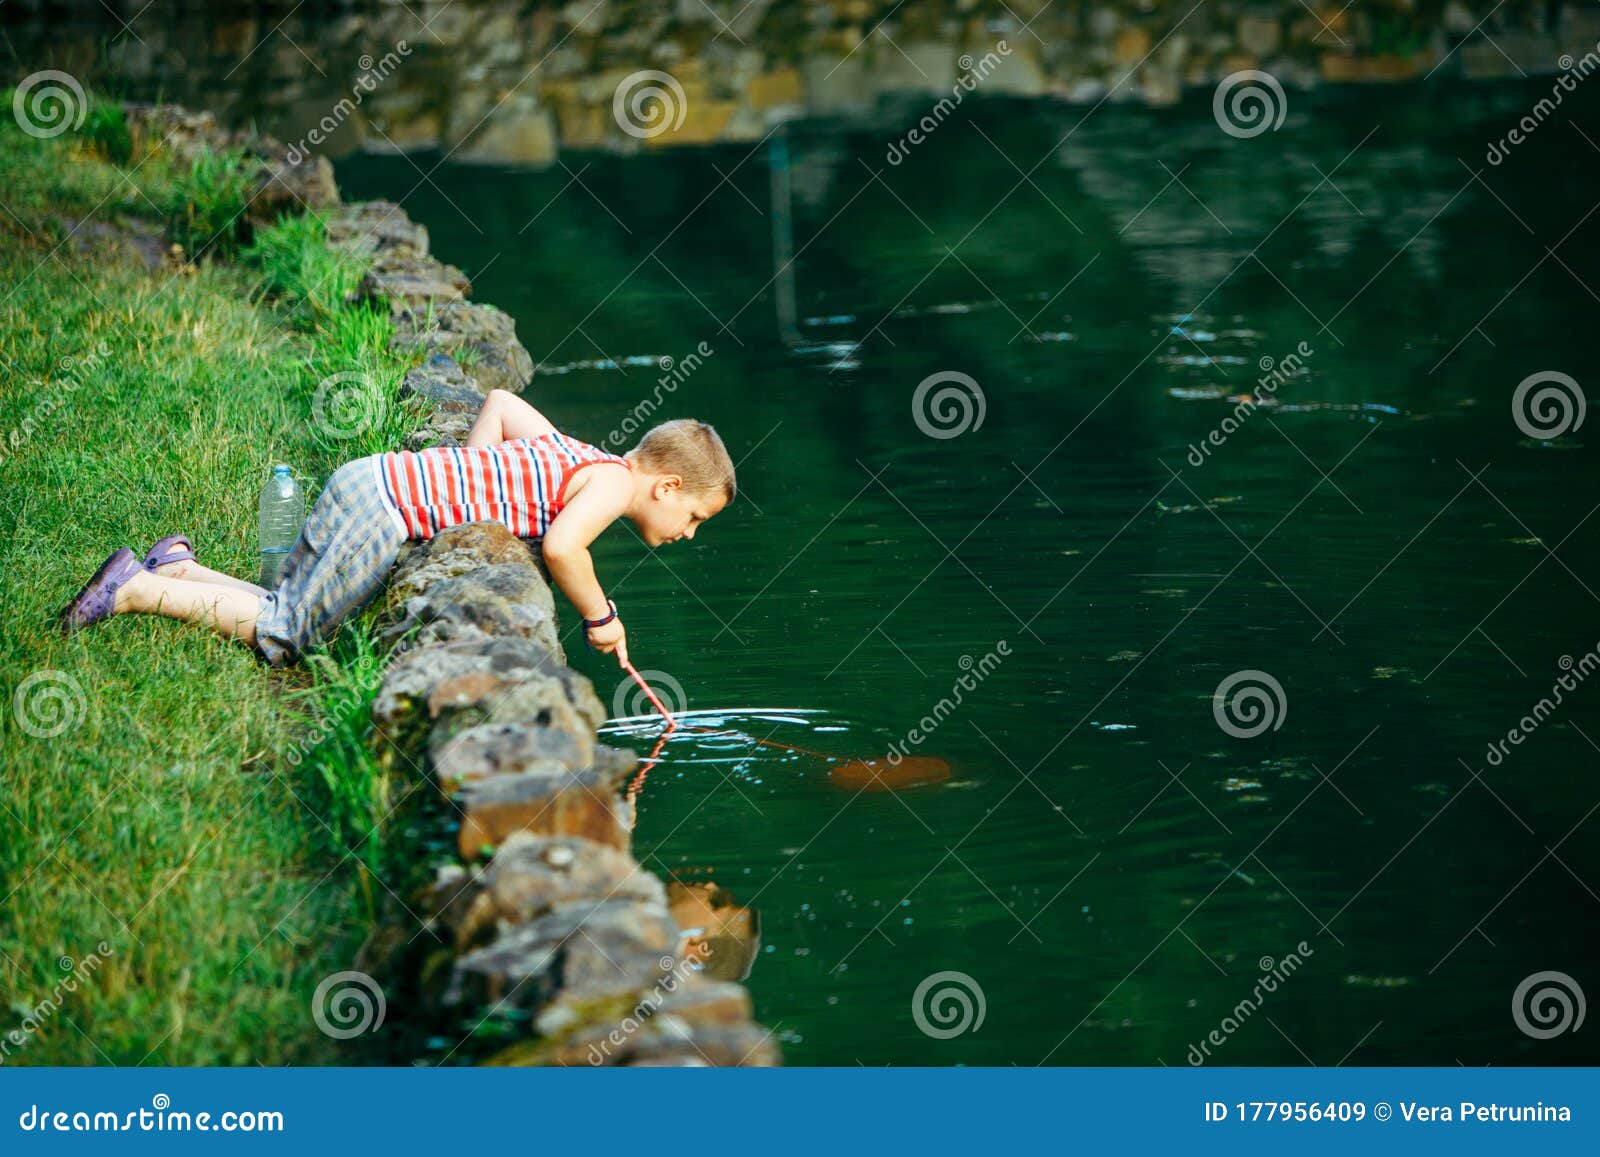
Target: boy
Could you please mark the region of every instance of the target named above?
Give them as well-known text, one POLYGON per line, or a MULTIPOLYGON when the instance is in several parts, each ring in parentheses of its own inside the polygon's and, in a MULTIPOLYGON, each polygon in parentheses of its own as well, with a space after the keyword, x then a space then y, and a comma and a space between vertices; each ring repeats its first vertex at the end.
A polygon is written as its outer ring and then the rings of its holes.
POLYGON ((521 537, 538 538, 552 577, 582 617, 589 645, 627 662, 624 626, 597 581, 588 548, 599 532, 622 515, 631 519, 651 548, 694 536, 699 526, 723 509, 735 496, 734 466, 714 428, 688 418, 667 422, 652 429, 623 457, 562 435, 549 420, 515 394, 495 389, 486 399, 463 447, 383 454, 348 462, 330 476, 285 562, 279 584, 273 592, 203 567, 181 534, 160 540, 142 562, 126 547, 114 553, 62 614, 65 630, 78 630, 116 613, 150 613, 206 625, 220 635, 253 646, 273 665, 284 665, 332 633, 340 620, 369 601, 385 581, 403 543, 470 521, 499 521, 521 537))

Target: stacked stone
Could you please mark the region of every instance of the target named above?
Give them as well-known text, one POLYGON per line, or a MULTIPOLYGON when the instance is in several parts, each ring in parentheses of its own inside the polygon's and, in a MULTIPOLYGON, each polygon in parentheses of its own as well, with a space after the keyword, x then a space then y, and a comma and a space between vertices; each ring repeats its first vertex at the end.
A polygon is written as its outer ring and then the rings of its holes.
MULTIPOLYGON (((749 992, 709 958, 746 910, 677 884, 670 890, 631 857, 632 803, 624 792, 638 759, 595 739, 606 714, 589 680, 566 666, 551 592, 535 551, 497 522, 453 528, 409 549, 392 575, 384 615, 396 649, 373 707, 376 744, 388 769, 423 776, 441 806, 429 812, 452 829, 459 862, 439 871, 417 899, 438 948, 416 968, 427 1011, 466 1031, 489 1022, 513 1025, 520 1038, 486 1061, 493 1064, 771 1065, 780 1059, 770 1034, 752 1022, 749 992)), ((341 206, 329 217, 328 242, 374 259, 360 294, 389 302, 395 324, 394 347, 423 361, 405 377, 400 393, 427 401, 431 417, 407 439, 410 447, 459 444, 489 389, 521 390, 534 369, 508 315, 490 306, 465 302, 466 278, 429 255, 427 233, 390 202, 341 206)))
MULTIPOLYGON (((753 915, 711 885, 664 885, 631 857, 633 806, 624 792, 638 758, 596 742, 606 714, 589 680, 566 666, 551 591, 534 550, 497 522, 451 528, 402 556, 386 594, 387 635, 396 645, 372 712, 380 760, 393 775, 425 779, 439 805, 425 811, 453 836, 457 857, 416 896, 437 949, 404 981, 421 993, 418 1015, 443 1017, 470 1031, 492 1021, 515 1025, 518 1039, 487 1061, 496 1064, 767 1065, 779 1063, 770 1035, 752 1022, 750 997, 742 985, 756 938, 753 915)), ((286 212, 323 211, 328 244, 370 262, 357 296, 388 305, 394 324, 393 349, 421 362, 407 373, 399 393, 425 402, 430 417, 407 440, 409 448, 460 443, 490 388, 521 390, 532 377, 533 363, 504 312, 464 300, 471 287, 461 271, 430 256, 428 233, 390 201, 341 205, 328 160, 292 152, 274 138, 226 131, 211 114, 171 105, 127 105, 133 148, 193 161, 205 153, 239 148, 253 164, 246 222, 262 226, 286 212)), ((411 929, 392 928, 375 942, 413 943, 411 929)), ((378 950, 390 963, 415 957, 378 950)))
POLYGON ((158 150, 190 164, 204 154, 240 151, 249 166, 250 185, 244 219, 247 228, 268 225, 285 213, 327 209, 340 201, 331 164, 326 157, 299 154, 274 137, 252 131, 230 131, 220 126, 212 112, 190 110, 178 105, 127 104, 123 106, 133 155, 140 156, 158 150))

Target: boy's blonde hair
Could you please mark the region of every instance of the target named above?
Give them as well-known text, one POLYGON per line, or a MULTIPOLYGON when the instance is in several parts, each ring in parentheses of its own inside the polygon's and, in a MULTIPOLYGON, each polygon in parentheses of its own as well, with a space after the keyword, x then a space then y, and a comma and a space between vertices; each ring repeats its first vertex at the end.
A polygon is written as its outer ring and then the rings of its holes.
POLYGON ((659 424, 648 431, 628 455, 649 472, 680 475, 684 489, 697 493, 721 491, 727 503, 732 503, 736 492, 735 467, 720 437, 710 424, 691 419, 676 419, 659 424))

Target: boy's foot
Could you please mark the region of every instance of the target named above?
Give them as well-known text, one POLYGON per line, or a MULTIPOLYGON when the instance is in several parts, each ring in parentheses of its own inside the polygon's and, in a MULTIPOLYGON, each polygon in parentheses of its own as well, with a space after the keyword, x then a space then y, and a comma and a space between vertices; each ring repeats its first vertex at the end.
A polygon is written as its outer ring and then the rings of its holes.
POLYGON ((191 542, 185 534, 174 534, 161 539, 151 547, 143 562, 144 569, 171 578, 182 578, 196 560, 191 542))
POLYGON ((139 570, 134 571, 121 583, 117 585, 117 595, 110 611, 113 615, 122 615, 123 611, 132 611, 138 604, 139 595, 144 594, 144 587, 150 580, 150 571, 144 570, 144 566, 139 566, 139 570))
POLYGON ((113 553, 61 614, 61 624, 66 631, 73 631, 88 627, 126 607, 126 584, 144 578, 145 571, 138 557, 125 546, 113 553))

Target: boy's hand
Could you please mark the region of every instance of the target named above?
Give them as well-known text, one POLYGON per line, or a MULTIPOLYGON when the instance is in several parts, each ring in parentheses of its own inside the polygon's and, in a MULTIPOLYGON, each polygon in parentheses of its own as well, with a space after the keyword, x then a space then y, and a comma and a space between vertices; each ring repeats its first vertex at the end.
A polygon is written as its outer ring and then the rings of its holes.
POLYGON ((622 663, 627 661, 626 634, 620 618, 615 618, 601 626, 586 629, 586 636, 590 645, 597 651, 605 654, 616 653, 622 663))

